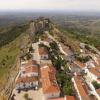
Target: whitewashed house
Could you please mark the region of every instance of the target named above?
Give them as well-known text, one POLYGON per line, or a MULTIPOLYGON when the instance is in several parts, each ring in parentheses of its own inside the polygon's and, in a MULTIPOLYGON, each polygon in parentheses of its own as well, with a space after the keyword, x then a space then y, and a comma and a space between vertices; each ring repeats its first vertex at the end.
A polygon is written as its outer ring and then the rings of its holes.
POLYGON ((87 71, 87 76, 90 77, 90 78, 93 82, 94 80, 98 82, 99 84, 100 82, 100 67, 97 67, 93 68, 89 68, 87 71))
POLYGON ((18 77, 18 79, 16 81, 16 89, 19 90, 28 89, 38 87, 38 78, 36 77, 18 77))
POLYGON ((20 75, 22 76, 20 77, 24 77, 28 76, 29 77, 34 76, 38 76, 38 67, 32 67, 34 66, 30 67, 27 67, 21 71, 20 75))
POLYGON ((82 73, 80 72, 85 72, 86 68, 87 70, 86 64, 83 63, 79 61, 73 61, 75 62, 71 63, 71 65, 69 65, 71 72, 82 73))
POLYGON ((35 87, 39 86, 38 85, 38 66, 36 62, 37 61, 31 60, 30 60, 22 66, 21 64, 21 68, 17 78, 16 79, 16 89, 19 90, 27 89, 35 87))
POLYGON ((20 73, 21 77, 25 77, 28 76, 29 77, 34 76, 38 76, 38 66, 36 62, 37 61, 31 60, 29 60, 28 63, 24 64, 24 66, 21 66, 21 70, 20 73))

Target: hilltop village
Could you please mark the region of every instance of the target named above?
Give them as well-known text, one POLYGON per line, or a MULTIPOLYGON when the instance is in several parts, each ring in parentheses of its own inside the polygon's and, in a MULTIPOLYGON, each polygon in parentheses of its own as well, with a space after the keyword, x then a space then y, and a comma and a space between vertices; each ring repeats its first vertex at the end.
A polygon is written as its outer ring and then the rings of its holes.
POLYGON ((90 46, 84 43, 80 43, 80 53, 76 54, 69 46, 64 44, 57 40, 56 36, 55 35, 58 30, 48 18, 46 19, 42 17, 41 17, 31 22, 30 27, 29 36, 30 34, 30 44, 26 52, 22 52, 20 56, 19 72, 15 80, 15 87, 12 92, 10 99, 11 100, 100 100, 100 52, 96 50, 90 46))

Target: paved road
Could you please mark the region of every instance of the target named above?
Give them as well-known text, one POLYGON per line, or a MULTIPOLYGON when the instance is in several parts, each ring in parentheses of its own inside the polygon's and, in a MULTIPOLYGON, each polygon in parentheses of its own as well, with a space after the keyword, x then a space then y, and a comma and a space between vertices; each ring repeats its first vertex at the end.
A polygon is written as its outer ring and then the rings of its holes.
POLYGON ((39 65, 40 63, 40 59, 38 47, 39 42, 35 43, 33 43, 32 46, 34 48, 33 59, 37 61, 39 65))

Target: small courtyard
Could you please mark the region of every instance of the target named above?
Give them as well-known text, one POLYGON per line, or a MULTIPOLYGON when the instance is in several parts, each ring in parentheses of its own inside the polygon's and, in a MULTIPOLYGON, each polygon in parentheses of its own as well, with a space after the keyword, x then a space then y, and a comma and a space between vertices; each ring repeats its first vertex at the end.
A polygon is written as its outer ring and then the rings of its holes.
POLYGON ((15 89, 14 88, 12 95, 14 95, 14 100, 27 100, 25 99, 32 100, 45 100, 44 97, 43 92, 41 87, 39 90, 35 90, 21 91, 19 94, 18 91, 15 89))

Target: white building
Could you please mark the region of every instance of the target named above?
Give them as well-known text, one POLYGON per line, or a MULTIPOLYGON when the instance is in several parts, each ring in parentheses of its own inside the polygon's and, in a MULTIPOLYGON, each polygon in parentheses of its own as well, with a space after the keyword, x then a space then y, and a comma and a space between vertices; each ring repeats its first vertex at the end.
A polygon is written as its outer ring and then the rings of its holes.
POLYGON ((33 88, 38 87, 38 78, 36 77, 18 77, 18 79, 16 81, 16 89, 18 90, 29 89, 33 88))
POLYGON ((89 68, 87 71, 87 76, 92 80, 90 81, 94 81, 94 80, 98 82, 99 84, 100 82, 100 67, 97 67, 93 68, 89 68))
POLYGON ((25 69, 21 70, 20 75, 22 76, 20 77, 24 77, 28 76, 29 77, 34 76, 38 76, 38 67, 37 67, 31 66, 33 67, 25 67, 25 69))
POLYGON ((23 64, 25 65, 21 65, 21 68, 17 78, 16 79, 16 89, 18 90, 27 89, 35 87, 39 86, 38 85, 38 66, 36 62, 37 61, 32 60, 28 60, 30 61, 26 61, 28 62, 23 64))
POLYGON ((82 73, 80 72, 85 72, 86 68, 87 70, 86 64, 83 63, 79 61, 75 61, 69 65, 69 70, 70 68, 71 72, 82 73))

